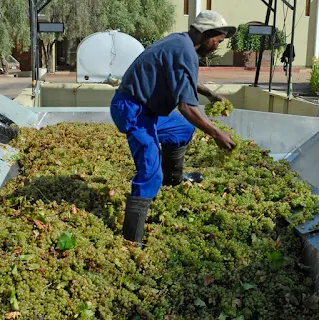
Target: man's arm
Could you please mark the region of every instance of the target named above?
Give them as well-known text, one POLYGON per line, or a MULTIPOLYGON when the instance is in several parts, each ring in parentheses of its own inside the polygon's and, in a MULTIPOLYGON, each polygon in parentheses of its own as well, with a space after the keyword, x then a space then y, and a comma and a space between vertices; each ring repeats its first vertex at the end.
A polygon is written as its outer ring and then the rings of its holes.
POLYGON ((225 98, 223 96, 215 94, 209 89, 205 86, 200 83, 197 84, 197 89, 198 93, 208 98, 208 100, 212 102, 221 101, 225 100, 225 98))
POLYGON ((214 127, 208 118, 202 114, 199 108, 195 106, 191 106, 184 103, 180 103, 178 108, 182 115, 193 125, 212 137, 213 137, 218 146, 222 148, 231 149, 236 145, 231 138, 230 134, 222 131, 214 127))

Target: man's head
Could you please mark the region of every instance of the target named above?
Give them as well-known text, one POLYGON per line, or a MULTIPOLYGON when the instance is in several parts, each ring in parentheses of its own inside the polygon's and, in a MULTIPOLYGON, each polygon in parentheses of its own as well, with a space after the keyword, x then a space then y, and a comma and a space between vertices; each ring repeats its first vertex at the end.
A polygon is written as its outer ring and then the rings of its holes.
POLYGON ((203 57, 216 50, 221 42, 226 38, 232 37, 236 33, 236 28, 228 25, 225 19, 217 12, 209 10, 201 12, 195 19, 190 28, 189 34, 192 39, 194 43, 195 48, 198 54, 203 57))

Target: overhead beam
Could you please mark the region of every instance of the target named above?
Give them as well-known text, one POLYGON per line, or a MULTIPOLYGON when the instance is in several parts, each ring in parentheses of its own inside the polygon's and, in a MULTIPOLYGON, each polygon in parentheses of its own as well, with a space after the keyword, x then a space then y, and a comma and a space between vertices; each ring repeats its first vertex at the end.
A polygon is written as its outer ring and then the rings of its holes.
POLYGON ((51 0, 39 0, 38 2, 37 0, 34 6, 34 9, 39 11, 39 10, 43 5, 46 6, 49 2, 50 4, 51 0))
POLYGON ((38 14, 39 13, 53 0, 46 0, 42 1, 42 6, 40 6, 37 10, 38 14))
POLYGON ((264 0, 261 0, 270 10, 274 12, 274 8, 272 8, 272 6, 264 0))
MULTIPOLYGON (((261 42, 259 54, 257 65, 256 73, 255 76, 254 87, 257 87, 258 85, 260 72, 263 54, 265 46, 265 39, 264 35, 261 39, 261 42)), ((269 25, 270 16, 271 14, 271 10, 273 7, 273 0, 269 0, 269 5, 267 2, 267 12, 265 21, 265 25, 269 25)), ((265 2, 263 0, 261 1, 265 2)))
POLYGON ((296 9, 295 8, 295 6, 293 6, 286 0, 282 0, 282 2, 283 2, 292 10, 296 9))

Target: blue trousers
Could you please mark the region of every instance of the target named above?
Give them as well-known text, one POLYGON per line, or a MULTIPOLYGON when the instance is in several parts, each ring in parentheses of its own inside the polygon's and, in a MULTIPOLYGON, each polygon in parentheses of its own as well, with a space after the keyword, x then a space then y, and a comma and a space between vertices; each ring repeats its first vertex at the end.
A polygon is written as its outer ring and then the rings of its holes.
POLYGON ((174 111, 168 116, 157 116, 142 105, 135 102, 131 96, 117 91, 111 103, 111 116, 119 131, 126 134, 131 153, 134 160, 137 173, 133 179, 131 196, 147 198, 154 198, 158 192, 162 184, 163 177, 161 165, 161 153, 160 144, 166 147, 177 148, 188 144, 191 139, 195 129, 183 116, 174 111))

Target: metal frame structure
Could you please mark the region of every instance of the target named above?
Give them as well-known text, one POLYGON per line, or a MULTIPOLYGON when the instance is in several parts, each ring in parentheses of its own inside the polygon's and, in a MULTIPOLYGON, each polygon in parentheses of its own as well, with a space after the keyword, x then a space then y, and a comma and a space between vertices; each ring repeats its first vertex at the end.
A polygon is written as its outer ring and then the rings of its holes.
MULTIPOLYGON (((53 0, 29 0, 30 23, 31 37, 31 58, 32 80, 32 96, 35 96, 36 83, 39 77, 38 67, 39 69, 39 48, 38 25, 38 14, 53 0)), ((274 56, 275 31, 277 19, 277 10, 278 0, 261 0, 267 7, 266 19, 265 20, 265 25, 269 25, 271 12, 273 12, 273 28, 274 32, 272 36, 271 61, 269 85, 269 91, 273 90, 272 89, 273 76, 274 56)), ((297 0, 293 0, 293 6, 286 0, 281 0, 287 7, 293 11, 293 16, 291 38, 291 44, 289 64, 289 69, 287 89, 287 94, 288 98, 292 98, 292 66, 295 32, 296 12, 297 0)), ((265 44, 264 37, 262 37, 255 78, 254 85, 256 88, 258 85, 260 71, 265 44)))
POLYGON ((38 14, 53 0, 29 0, 30 27, 31 37, 31 60, 32 82, 32 96, 35 97, 35 93, 36 83, 39 78, 39 74, 40 56, 39 52, 40 46, 39 47, 38 26, 38 14))
MULTIPOLYGON (((274 32, 272 36, 271 59, 270 73, 269 86, 269 93, 272 89, 273 75, 274 59, 274 55, 275 33, 277 18, 277 10, 278 0, 269 0, 268 3, 264 0, 260 0, 267 6, 266 20, 265 18, 265 25, 269 25, 270 17, 272 11, 273 13, 273 28, 274 32)), ((287 96, 289 99, 292 98, 292 63, 294 51, 295 26, 296 22, 296 16, 297 0, 293 0, 293 6, 286 0, 281 0, 287 7, 293 11, 292 25, 290 54, 289 63, 289 68, 287 88, 287 96)), ((263 53, 265 45, 264 37, 262 37, 256 72, 254 86, 257 87, 258 85, 260 71, 263 53)))

